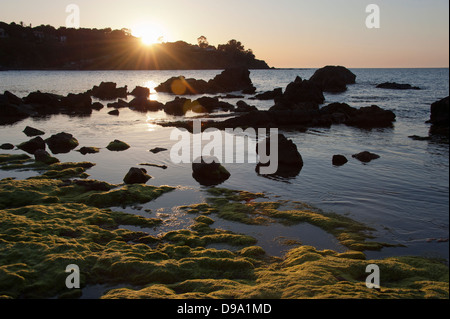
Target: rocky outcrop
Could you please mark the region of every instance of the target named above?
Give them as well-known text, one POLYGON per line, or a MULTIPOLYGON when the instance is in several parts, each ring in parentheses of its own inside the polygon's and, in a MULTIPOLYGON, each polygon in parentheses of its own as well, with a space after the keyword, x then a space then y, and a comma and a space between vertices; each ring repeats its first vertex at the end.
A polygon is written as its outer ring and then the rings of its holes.
POLYGON ((146 87, 142 87, 138 86, 129 94, 135 97, 139 97, 148 98, 150 95, 150 89, 146 87))
POLYGON ((248 112, 257 111, 257 109, 255 106, 247 104, 245 101, 239 100, 236 105, 237 107, 234 111, 238 113, 243 113, 248 112))
POLYGON ((131 168, 124 178, 123 180, 125 184, 144 184, 148 182, 152 177, 148 175, 146 170, 142 168, 131 168))
POLYGON ((242 91, 243 93, 250 94, 254 93, 256 89, 254 87, 250 78, 250 71, 242 68, 230 68, 223 71, 223 72, 207 82, 205 80, 187 79, 183 76, 173 77, 156 87, 155 90, 159 92, 171 93, 177 95, 215 94, 222 93, 227 93, 237 91, 242 91))
POLYGON ((280 97, 283 95, 283 91, 282 88, 277 88, 271 91, 267 91, 256 95, 252 98, 250 99, 263 100, 273 100, 278 97, 280 97))
POLYGON ((113 100, 119 98, 127 98, 128 93, 127 88, 127 86, 120 88, 118 88, 116 83, 112 82, 103 82, 98 86, 94 86, 89 92, 92 96, 102 100, 113 100))
POLYGON ((401 84, 394 82, 386 82, 377 85, 376 88, 386 89, 399 90, 420 90, 421 88, 413 86, 409 84, 401 84))
POLYGON ((347 84, 354 84, 356 81, 356 75, 346 68, 342 66, 327 66, 317 70, 314 74, 309 80, 314 83, 320 87, 324 92, 331 92, 336 93, 343 92, 347 90, 347 84))
POLYGON ((110 142, 108 146, 106 147, 109 151, 113 151, 117 152, 124 151, 130 148, 130 146, 126 143, 122 141, 118 140, 113 140, 115 141, 110 142))
POLYGON ((59 162, 60 161, 56 158, 51 156, 48 152, 43 149, 38 149, 34 154, 36 163, 37 162, 40 162, 49 165, 54 164, 59 162))
POLYGON ((443 137, 447 138, 448 143, 449 131, 449 96, 443 99, 435 102, 431 106, 431 111, 430 120, 427 122, 432 124, 430 131, 430 136, 443 137))
POLYGON ((77 139, 72 136, 74 135, 67 133, 63 132, 55 135, 53 135, 49 138, 45 140, 46 143, 53 154, 69 153, 72 150, 76 148, 79 144, 78 140, 77 139))
POLYGON ((231 175, 224 166, 222 166, 217 158, 210 156, 203 156, 200 158, 196 159, 192 165, 193 174, 192 175, 196 181, 205 186, 213 186, 218 185, 226 181, 231 175))
POLYGON ((78 150, 82 155, 83 155, 99 153, 99 148, 93 147, 83 147, 78 150))
POLYGON ((139 96, 135 98, 128 104, 129 108, 139 112, 157 112, 163 109, 164 109, 164 104, 161 103, 157 101, 152 100, 148 100, 145 96, 139 96))

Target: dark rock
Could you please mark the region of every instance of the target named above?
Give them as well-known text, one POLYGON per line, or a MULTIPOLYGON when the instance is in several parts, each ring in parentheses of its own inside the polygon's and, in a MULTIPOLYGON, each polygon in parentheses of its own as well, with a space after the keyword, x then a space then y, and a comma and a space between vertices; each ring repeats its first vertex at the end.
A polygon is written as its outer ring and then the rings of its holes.
POLYGON ((148 111, 152 112, 156 112, 161 110, 164 109, 164 104, 161 103, 157 101, 149 100, 145 97, 140 96, 135 98, 129 103, 129 107, 135 110, 135 111, 144 112, 148 112, 148 111))
POLYGON ((115 116, 119 116, 120 113, 119 110, 115 109, 116 110, 113 110, 107 113, 110 115, 115 116))
POLYGON ((118 99, 118 101, 113 103, 108 103, 107 106, 109 108, 117 108, 115 109, 124 108, 128 108, 129 106, 129 104, 125 101, 121 99, 118 99))
POLYGON ((96 102, 92 104, 92 109, 99 111, 100 110, 104 108, 104 105, 103 104, 99 102, 96 102))
POLYGON ((363 107, 356 111, 351 118, 346 121, 346 125, 353 126, 364 128, 385 127, 391 127, 396 119, 396 115, 392 111, 388 110, 384 110, 379 107, 375 105, 368 107, 363 107))
POLYGON ((328 92, 335 92, 333 93, 343 92, 347 90, 347 84, 354 84, 356 80, 356 75, 346 68, 342 66, 327 66, 317 70, 314 74, 309 80, 314 83, 320 87, 323 91, 328 92))
POLYGON ((192 100, 189 99, 176 97, 175 100, 166 103, 164 107, 164 110, 167 114, 175 116, 182 116, 192 109, 192 100))
POLYGON ((218 185, 222 183, 228 179, 231 175, 224 166, 222 166, 217 158, 210 156, 203 156, 203 157, 196 159, 192 165, 193 175, 194 179, 202 185, 207 186, 211 186, 218 185))
POLYGON ((125 184, 143 184, 147 183, 148 180, 152 178, 152 177, 148 175, 146 170, 142 168, 131 168, 124 178, 124 180, 123 180, 125 184))
POLYGON ((249 105, 244 101, 241 100, 236 103, 237 107, 235 110, 235 112, 241 113, 244 112, 248 112, 257 111, 257 110, 256 106, 250 105, 249 105))
POLYGON ((241 91, 247 94, 253 92, 256 90, 253 85, 249 76, 250 72, 246 69, 242 68, 231 68, 223 70, 223 72, 207 82, 203 80, 187 79, 183 76, 173 77, 158 86, 154 89, 158 92, 172 93, 178 95, 206 94, 227 93, 235 91, 241 91))
POLYGON ((154 154, 161 153, 159 152, 167 151, 167 149, 165 148, 156 147, 158 148, 151 149, 150 152, 152 152, 154 154))
POLYGON ((37 162, 40 162, 49 165, 54 164, 59 162, 60 161, 56 158, 51 156, 48 152, 43 149, 38 149, 34 154, 36 163, 37 162))
MULTIPOLYGON (((297 147, 292 140, 287 139, 283 134, 278 134, 276 138, 278 139, 278 158, 277 169, 275 173, 270 175, 277 175, 283 177, 294 177, 298 175, 303 167, 304 163, 301 155, 298 151, 297 147)), ((267 156, 269 160, 271 156, 271 151, 270 147, 271 143, 271 137, 269 137, 264 140, 258 143, 257 146, 256 151, 260 158, 267 156), (265 152, 261 151, 265 145, 265 152)), ((261 168, 269 166, 274 163, 258 163, 256 171, 261 174, 261 168)))
POLYGON ((0 149, 5 150, 12 150, 16 147, 14 145, 9 143, 5 143, 5 144, 0 145, 0 149))
POLYGON ((78 150, 82 155, 91 154, 99 153, 99 149, 95 147, 83 147, 79 150, 78 150))
POLYGON ((35 137, 37 138, 34 138, 17 146, 20 149, 30 154, 34 154, 37 150, 41 149, 45 150, 46 149, 46 145, 44 140, 40 137, 35 137))
POLYGON ((37 92, 31 92, 28 96, 23 99, 24 103, 29 104, 45 105, 46 106, 53 107, 58 106, 60 102, 62 97, 61 96, 49 93, 43 93, 39 91, 35 91, 37 92))
POLYGON ((117 98, 127 98, 128 92, 127 93, 127 88, 126 86, 122 88, 117 88, 117 84, 112 82, 103 82, 98 86, 94 86, 90 93, 95 97, 102 100, 113 100, 117 98))
POLYGON ((138 86, 129 94, 136 97, 141 97, 148 98, 150 95, 150 89, 146 87, 142 87, 138 86))
POLYGON ((63 106, 67 107, 68 111, 73 112, 71 113, 91 114, 92 112, 92 100, 91 96, 87 93, 73 94, 71 93, 66 96, 68 97, 63 97, 60 102, 60 105, 63 106))
POLYGON ((224 93, 236 91, 241 91, 246 94, 251 94, 251 92, 255 92, 256 88, 254 87, 250 78, 250 70, 243 68, 228 68, 218 75, 213 79, 208 82, 208 87, 209 85, 211 91, 219 93, 224 93))
POLYGON ((376 154, 368 152, 369 151, 365 151, 360 153, 352 155, 353 158, 355 158, 364 163, 368 163, 372 161, 373 160, 380 158, 380 156, 376 154))
POLYGON ((281 97, 283 94, 282 88, 276 88, 276 89, 259 94, 258 94, 252 99, 263 100, 273 100, 278 97, 281 97))
POLYGON ((427 141, 433 139, 429 136, 424 136, 426 137, 422 136, 413 135, 408 137, 410 138, 417 141, 427 141))
POLYGON ((318 104, 322 104, 325 100, 322 89, 312 81, 304 80, 297 78, 294 82, 290 83, 286 88, 284 93, 281 97, 275 98, 275 104, 284 104, 291 108, 289 105, 300 103, 309 102, 318 104))
POLYGON ((191 108, 191 110, 197 113, 211 113, 217 110, 227 111, 231 111, 234 110, 234 106, 226 102, 219 101, 219 99, 218 98, 206 97, 201 97, 193 102, 191 108))
POLYGON ((68 153, 79 145, 78 141, 73 136, 73 135, 63 132, 52 136, 45 141, 47 144, 52 153, 55 154, 68 153))
POLYGON ((86 192, 93 191, 100 191, 105 192, 110 190, 114 188, 116 186, 104 182, 93 180, 77 180, 73 181, 70 181, 74 184, 78 186, 84 187, 86 192))
POLYGON ((5 91, 4 93, 4 97, 5 97, 8 103, 16 105, 20 105, 24 103, 23 100, 15 95, 8 91, 5 91))
POLYGON ((45 132, 39 130, 31 127, 27 126, 24 130, 23 132, 29 137, 39 136, 41 135, 45 135, 45 132))
POLYGON ((386 83, 382 83, 376 86, 376 88, 386 89, 401 90, 421 90, 419 89, 421 88, 412 86, 409 84, 401 84, 393 82, 384 82, 386 83))
POLYGON ((342 155, 334 155, 332 161, 333 165, 337 166, 341 166, 347 163, 348 161, 346 157, 342 155))
POLYGON ((430 118, 429 123, 436 125, 449 126, 449 97, 447 97, 439 101, 435 102, 431 105, 431 114, 430 118))

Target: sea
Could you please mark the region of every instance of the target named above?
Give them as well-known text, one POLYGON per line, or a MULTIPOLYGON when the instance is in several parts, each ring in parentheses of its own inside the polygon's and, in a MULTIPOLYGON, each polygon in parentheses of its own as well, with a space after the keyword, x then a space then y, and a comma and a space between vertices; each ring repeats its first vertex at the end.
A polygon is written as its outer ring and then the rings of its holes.
MULTIPOLYGON (((280 132, 295 143, 304 161, 303 169, 297 176, 288 178, 263 176, 256 173, 254 163, 223 163, 232 176, 219 187, 265 193, 271 199, 289 202, 302 202, 322 211, 344 215, 371 227, 373 240, 396 245, 381 250, 365 252, 368 258, 380 258, 409 255, 449 259, 449 145, 432 141, 414 140, 410 135, 428 136, 431 104, 449 95, 449 68, 433 69, 350 69, 357 76, 356 84, 349 85, 347 92, 336 94, 325 93, 326 105, 333 102, 344 102, 356 108, 374 105, 394 111, 397 119, 393 127, 369 130, 337 125, 327 128, 314 128, 303 132, 292 130, 280 132), (422 89, 405 91, 378 89, 376 85, 384 82, 408 83, 422 89), (362 151, 371 151, 381 157, 365 165, 351 156, 362 151), (334 154, 344 154, 350 161, 339 168, 331 164, 334 154)), ((23 132, 25 126, 32 126, 46 132, 45 138, 64 131, 73 134, 82 146, 101 147, 100 153, 84 156, 77 151, 56 155, 60 160, 74 162, 89 161, 97 164, 87 171, 91 178, 121 185, 125 175, 131 167, 145 167, 152 178, 147 184, 177 186, 176 190, 146 204, 112 209, 164 220, 163 224, 155 229, 136 229, 154 235, 189 227, 194 221, 179 206, 203 202, 208 198, 207 187, 199 184, 192 176, 191 163, 173 163, 170 150, 178 141, 170 138, 176 128, 159 126, 160 122, 181 119, 159 112, 138 113, 127 108, 119 110, 120 116, 108 116, 107 102, 101 101, 106 107, 86 117, 74 117, 66 115, 54 115, 42 118, 30 118, 11 125, 0 126, 0 144, 9 143, 16 145, 29 139, 23 132), (108 151, 105 146, 117 138, 132 146, 126 151, 117 153, 108 151), (139 165, 144 163, 166 165, 167 169, 139 165), (166 148, 166 151, 155 154, 148 151, 156 147, 166 148)), ((0 71, 0 93, 7 90, 22 98, 37 90, 61 95, 84 92, 103 82, 116 82, 119 87, 128 86, 129 91, 138 86, 151 88, 151 99, 165 103, 174 99, 173 95, 154 91, 155 86, 174 76, 208 80, 214 78, 222 70, 176 71, 0 71)), ((346 250, 332 235, 317 227, 307 224, 288 226, 277 223, 257 226, 241 224, 216 218, 213 226, 254 236, 269 255, 282 257, 290 247, 286 242, 295 242, 323 249, 346 250)), ((298 76, 308 80, 317 69, 272 69, 268 70, 251 70, 250 77, 258 93, 285 87, 298 76)), ((249 96, 222 100, 233 104, 242 99, 261 110, 269 109, 275 102, 253 100, 249 96)), ((25 179, 39 174, 33 171, 0 171, 0 179, 10 177, 25 179)), ((18 149, 1 153, 23 153, 18 149)), ((189 118, 199 114, 186 114, 189 118)), ((189 96, 194 100, 200 96, 189 96)))

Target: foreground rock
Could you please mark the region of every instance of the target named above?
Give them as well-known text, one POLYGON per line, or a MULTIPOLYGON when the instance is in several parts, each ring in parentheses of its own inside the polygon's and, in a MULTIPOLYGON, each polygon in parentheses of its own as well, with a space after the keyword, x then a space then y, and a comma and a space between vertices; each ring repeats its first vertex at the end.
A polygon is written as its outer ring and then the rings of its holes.
POLYGON ((366 151, 360 153, 352 155, 353 158, 355 158, 364 163, 368 163, 372 161, 372 160, 379 159, 380 157, 379 155, 366 151))
POLYGON ((50 137, 50 138, 46 139, 46 142, 49 148, 52 152, 54 154, 68 153, 79 145, 79 143, 77 139, 72 136, 74 135, 67 133, 64 132, 57 134, 50 137))
POLYGON ((22 99, 7 91, 5 91, 4 94, 0 94, 0 125, 11 124, 15 123, 36 114, 36 112, 33 107, 29 105, 25 105, 25 103, 22 99))
POLYGON ((207 186, 211 186, 218 185, 226 181, 231 175, 224 166, 222 166, 217 158, 210 156, 203 156, 200 158, 196 159, 192 165, 193 175, 194 179, 202 185, 207 186))
POLYGON ((125 184, 143 184, 148 183, 146 182, 152 178, 152 177, 148 175, 146 170, 142 168, 131 168, 124 178, 124 180, 123 180, 125 184))
MULTIPOLYGON (((260 168, 267 168, 272 165, 277 165, 277 170, 272 174, 267 175, 277 175, 283 177, 294 177, 298 175, 303 167, 304 163, 301 155, 298 151, 297 147, 292 140, 287 139, 283 134, 278 134, 276 138, 277 138, 278 142, 278 156, 277 163, 271 163, 270 161, 267 163, 258 163, 256 170, 260 175, 264 173, 260 168)), ((256 151, 260 158, 264 158, 268 155, 271 159, 271 139, 270 137, 260 142, 257 145, 256 151)))
POLYGON ((93 154, 99 153, 99 148, 93 147, 83 147, 81 148, 79 149, 81 150, 78 150, 82 155, 93 154))
POLYGON ((234 105, 221 101, 217 98, 207 97, 202 97, 196 100, 192 101, 191 99, 176 97, 175 100, 168 102, 164 105, 164 110, 167 114, 175 116, 184 116, 187 112, 191 111, 197 113, 211 113, 215 111, 232 111, 235 109, 234 105))
POLYGON ((26 142, 22 143, 19 145, 17 145, 17 148, 22 150, 30 154, 34 155, 34 154, 36 151, 41 149, 44 150, 46 149, 46 144, 44 140, 40 137, 36 137, 26 142))
POLYGON ((346 68, 342 66, 327 66, 316 71, 310 79, 310 81, 314 83, 320 87, 323 91, 336 93, 343 92, 347 90, 347 84, 354 84, 356 81, 356 75, 346 68))
POLYGON ((393 82, 384 82, 386 83, 382 83, 376 86, 378 88, 384 89, 401 90, 420 90, 420 88, 419 87, 415 87, 409 84, 401 84, 393 82))
POLYGON ((241 91, 246 94, 251 94, 255 92, 255 89, 250 78, 250 73, 247 69, 241 68, 231 68, 223 70, 223 72, 207 82, 203 80, 187 79, 182 76, 178 77, 174 77, 161 84, 154 89, 158 92, 170 93, 178 95, 214 94, 223 93, 227 93, 237 91, 241 91))

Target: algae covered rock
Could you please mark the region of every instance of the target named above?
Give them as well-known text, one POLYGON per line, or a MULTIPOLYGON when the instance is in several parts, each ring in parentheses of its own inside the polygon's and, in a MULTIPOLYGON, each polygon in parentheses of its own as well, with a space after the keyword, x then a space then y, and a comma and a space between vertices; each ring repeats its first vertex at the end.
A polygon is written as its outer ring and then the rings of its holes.
POLYGON ((118 152, 120 151, 124 151, 130 148, 130 146, 126 143, 122 141, 118 140, 113 140, 107 147, 107 149, 110 151, 114 151, 118 152))
POLYGON ((36 137, 26 142, 20 143, 22 144, 17 145, 17 149, 18 148, 30 154, 34 154, 37 150, 41 149, 45 150, 46 148, 45 141, 40 137, 36 137))
POLYGON ((59 160, 57 158, 53 157, 46 151, 42 149, 38 149, 34 154, 36 163, 37 162, 41 162, 48 165, 54 164, 59 162, 59 160))

